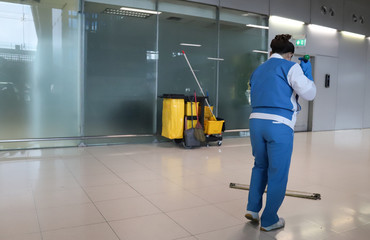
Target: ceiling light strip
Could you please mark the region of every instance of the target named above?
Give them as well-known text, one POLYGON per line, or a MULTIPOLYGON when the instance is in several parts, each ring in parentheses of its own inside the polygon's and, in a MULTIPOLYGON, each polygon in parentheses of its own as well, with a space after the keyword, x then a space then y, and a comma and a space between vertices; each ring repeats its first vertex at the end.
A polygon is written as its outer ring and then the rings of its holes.
POLYGON ((342 33, 343 35, 357 38, 361 38, 361 39, 365 38, 365 35, 354 33, 346 31, 342 31, 342 33))
POLYGON ((307 25, 309 26, 309 28, 315 31, 319 31, 325 33, 335 33, 338 31, 335 29, 331 28, 318 25, 312 24, 307 25))
POLYGON ((291 19, 287 18, 285 18, 277 16, 270 16, 270 21, 273 21, 277 23, 291 25, 296 26, 300 26, 304 24, 304 22, 291 19))
POLYGON ((257 53, 269 54, 269 52, 268 51, 256 50, 251 51, 257 53))
POLYGON ((200 47, 203 46, 199 44, 185 43, 180 43, 181 46, 187 46, 196 47, 200 47))
POLYGON ((121 16, 135 17, 142 18, 146 18, 153 15, 153 14, 138 12, 131 11, 125 10, 116 9, 110 8, 106 8, 103 12, 103 13, 116 15, 121 16))
POLYGON ((211 60, 220 61, 224 61, 224 59, 222 58, 216 58, 208 57, 207 59, 211 60))
POLYGON ((144 13, 155 14, 157 15, 162 13, 158 11, 149 10, 141 9, 132 8, 122 7, 121 7, 120 10, 124 10, 128 11, 139 12, 144 13))
POLYGON ((268 26, 256 25, 252 24, 248 24, 245 26, 250 27, 264 29, 269 29, 269 27, 268 26))

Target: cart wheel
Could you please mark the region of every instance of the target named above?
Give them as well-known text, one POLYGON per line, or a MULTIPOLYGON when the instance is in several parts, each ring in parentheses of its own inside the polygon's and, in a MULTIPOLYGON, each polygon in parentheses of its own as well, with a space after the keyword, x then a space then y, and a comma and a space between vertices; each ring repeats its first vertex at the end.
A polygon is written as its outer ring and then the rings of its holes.
POLYGON ((217 142, 217 145, 220 146, 222 145, 222 141, 221 140, 217 142))
POLYGON ((182 141, 182 139, 173 139, 173 140, 176 144, 180 144, 182 141))
POLYGON ((185 149, 191 149, 193 147, 186 146, 185 140, 184 142, 183 140, 182 144, 185 149))

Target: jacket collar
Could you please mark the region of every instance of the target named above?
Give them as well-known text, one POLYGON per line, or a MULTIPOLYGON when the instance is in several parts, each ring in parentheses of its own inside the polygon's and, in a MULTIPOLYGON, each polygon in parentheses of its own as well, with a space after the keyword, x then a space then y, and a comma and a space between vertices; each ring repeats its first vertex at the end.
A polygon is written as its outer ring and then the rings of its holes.
POLYGON ((280 54, 276 53, 273 54, 269 57, 272 58, 278 58, 283 59, 283 58, 280 54))

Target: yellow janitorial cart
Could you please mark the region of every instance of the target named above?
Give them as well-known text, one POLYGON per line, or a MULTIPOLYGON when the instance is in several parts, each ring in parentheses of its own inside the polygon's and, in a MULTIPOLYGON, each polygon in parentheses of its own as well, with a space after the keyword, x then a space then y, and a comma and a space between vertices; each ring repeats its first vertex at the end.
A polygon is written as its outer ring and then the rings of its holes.
POLYGON ((181 94, 164 94, 159 98, 163 98, 162 121, 162 136, 173 140, 177 143, 182 143, 185 148, 190 148, 202 146, 209 146, 210 142, 216 142, 219 147, 222 143, 222 133, 225 129, 225 122, 222 118, 217 118, 213 115, 212 106, 205 106, 205 102, 208 97, 200 97, 188 96, 181 94), (201 128, 201 134, 204 136, 199 136, 199 125, 201 128))

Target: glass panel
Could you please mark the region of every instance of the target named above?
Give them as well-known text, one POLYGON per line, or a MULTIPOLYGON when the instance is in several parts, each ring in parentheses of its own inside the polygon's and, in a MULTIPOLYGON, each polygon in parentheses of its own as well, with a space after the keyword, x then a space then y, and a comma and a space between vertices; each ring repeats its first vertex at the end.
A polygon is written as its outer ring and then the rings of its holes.
MULTIPOLYGON (((217 36, 216 7, 188 3, 181 1, 159 1, 159 5, 158 10, 162 12, 159 19, 159 45, 158 94, 180 94, 193 95, 195 89, 199 96, 201 92, 182 53, 184 51, 205 94, 209 96, 211 105, 216 104, 217 92, 217 61, 211 59, 217 57, 217 36)), ((161 124, 162 100, 158 99, 158 123, 161 124)))
POLYGON ((253 70, 267 58, 267 31, 251 27, 246 27, 246 24, 267 25, 267 17, 221 8, 219 26, 216 7, 174 0, 159 0, 157 6, 160 13, 140 13, 136 10, 120 9, 126 7, 155 10, 156 0, 122 0, 120 6, 89 2, 85 2, 85 29, 81 29, 81 19, 78 13, 79 0, 59 1, 45 0, 40 2, 36 1, 28 1, 21 4, 0 1, 0 73, 0 133, 0 148, 20 148, 58 146, 74 146, 82 142, 76 140, 34 141, 11 143, 4 143, 5 140, 35 138, 57 138, 81 136, 116 135, 116 138, 87 140, 83 142, 90 144, 133 142, 142 141, 137 139, 118 138, 117 135, 147 135, 146 139, 153 139, 150 135, 157 133, 161 128, 162 99, 157 97, 165 93, 192 95, 195 89, 200 96, 201 92, 182 53, 184 50, 204 92, 210 97, 210 103, 215 106, 215 113, 226 120, 226 129, 237 129, 248 128, 248 119, 250 112, 250 107, 247 94, 249 78, 253 70), (85 37, 85 50, 81 57, 81 30, 85 37), (85 57, 84 79, 82 79, 81 61, 85 57))
MULTIPOLYGON (((85 8, 86 60, 85 93, 84 107, 85 111, 85 136, 106 135, 139 134, 153 134, 155 130, 154 126, 156 95, 156 67, 158 55, 156 47, 157 14, 143 15, 134 10, 123 10, 119 8, 125 5, 123 0, 121 6, 85 2, 85 8)), ((111 142, 119 142, 119 139, 111 139, 111 142)), ((128 1, 130 8, 134 1, 128 1)))
MULTIPOLYGON (((41 138, 75 136, 79 136, 79 100, 80 86, 79 81, 80 69, 79 18, 77 12, 78 1, 57 1, 46 0, 41 3, 34 1, 18 3, 0 2, 0 113, 0 123, 1 140, 10 139, 41 138)), ((0 148, 6 148, 10 145, 14 148, 77 145, 75 142, 40 142, 30 143, 0 144, 0 148)))
POLYGON ((220 64, 219 95, 219 115, 226 117, 226 126, 227 130, 238 129, 249 129, 249 116, 251 112, 248 90, 250 77, 255 68, 267 59, 268 56, 267 51, 268 31, 265 29, 245 26, 248 24, 267 26, 268 22, 267 17, 259 15, 226 9, 221 9, 220 16, 220 58, 226 59, 220 64))

